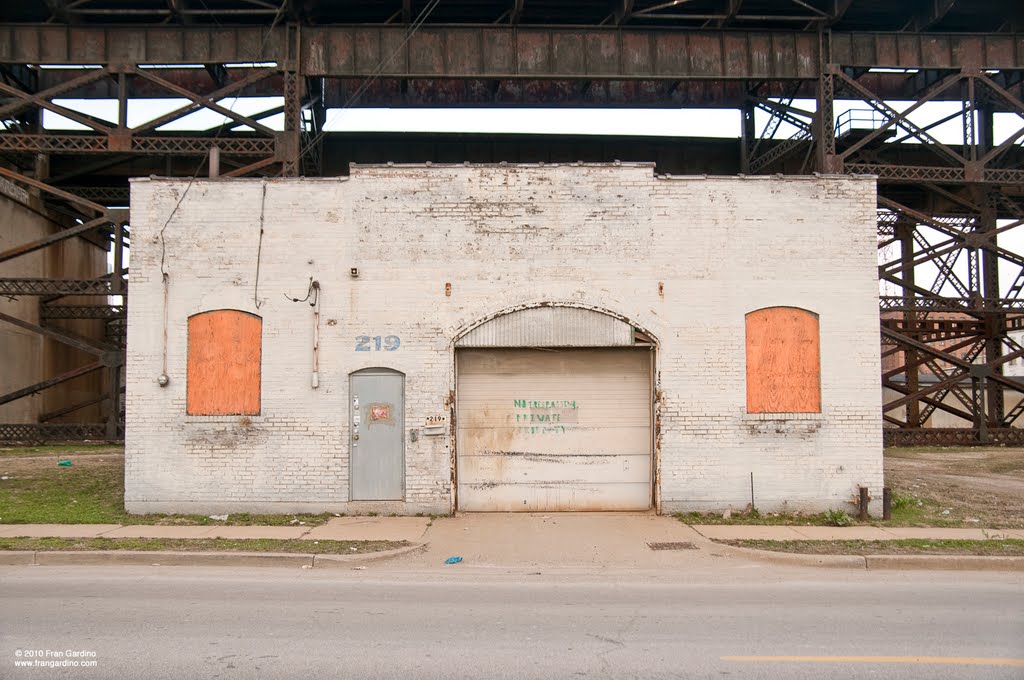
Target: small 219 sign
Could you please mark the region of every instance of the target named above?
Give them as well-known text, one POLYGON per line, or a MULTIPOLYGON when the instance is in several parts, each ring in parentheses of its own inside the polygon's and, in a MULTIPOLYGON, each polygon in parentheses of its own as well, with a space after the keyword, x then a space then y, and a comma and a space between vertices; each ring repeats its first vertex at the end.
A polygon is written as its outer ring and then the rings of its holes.
POLYGON ((398 349, 401 345, 401 341, 399 337, 395 335, 390 335, 386 336, 357 336, 356 339, 355 351, 393 351, 398 349))

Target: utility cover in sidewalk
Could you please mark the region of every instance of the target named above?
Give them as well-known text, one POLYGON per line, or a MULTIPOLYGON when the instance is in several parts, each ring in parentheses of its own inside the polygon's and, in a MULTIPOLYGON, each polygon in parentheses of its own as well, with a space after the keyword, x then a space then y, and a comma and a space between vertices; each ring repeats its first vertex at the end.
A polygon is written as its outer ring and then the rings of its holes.
POLYGON ((699 548, 695 544, 688 542, 648 542, 647 544, 651 550, 695 550, 699 548))

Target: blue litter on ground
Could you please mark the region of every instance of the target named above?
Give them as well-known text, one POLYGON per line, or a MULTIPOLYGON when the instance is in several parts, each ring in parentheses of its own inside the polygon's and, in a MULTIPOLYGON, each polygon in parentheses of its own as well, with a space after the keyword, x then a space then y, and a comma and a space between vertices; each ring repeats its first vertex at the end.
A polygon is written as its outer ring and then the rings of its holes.
POLYGON ((72 466, 72 462, 73 461, 69 460, 58 461, 57 465, 60 466, 68 467, 72 466))
POLYGON ((463 558, 460 556, 453 556, 445 560, 445 564, 456 564, 461 562, 463 558))

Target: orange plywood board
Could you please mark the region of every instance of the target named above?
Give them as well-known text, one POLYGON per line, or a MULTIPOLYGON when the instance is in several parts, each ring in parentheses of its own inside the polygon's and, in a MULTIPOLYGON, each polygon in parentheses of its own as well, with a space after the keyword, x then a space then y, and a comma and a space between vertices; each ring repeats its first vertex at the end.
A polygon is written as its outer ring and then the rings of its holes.
POLYGON ((261 372, 261 346, 262 320, 257 316, 235 310, 217 310, 194 315, 188 320, 187 414, 192 415, 256 415, 260 414, 261 372))
POLYGON ((800 413, 821 412, 819 323, 817 315, 805 310, 789 307, 774 307, 749 313, 746 317, 746 349, 747 413, 800 413))

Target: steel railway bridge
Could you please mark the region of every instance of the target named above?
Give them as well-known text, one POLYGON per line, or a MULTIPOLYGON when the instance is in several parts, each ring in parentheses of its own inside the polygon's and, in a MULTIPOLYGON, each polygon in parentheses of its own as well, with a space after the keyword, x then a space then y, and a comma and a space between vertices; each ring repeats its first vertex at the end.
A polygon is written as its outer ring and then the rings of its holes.
POLYGON ((38 423, 0 424, 0 441, 122 437, 125 309, 129 284, 123 254, 130 241, 127 178, 140 175, 300 176, 345 174, 352 162, 655 161, 660 174, 870 173, 878 176, 879 277, 888 293, 879 298, 886 444, 1023 443, 1021 381, 1003 373, 1008 363, 1024 354, 1012 332, 1024 328, 1024 255, 1001 245, 1024 219, 1024 5, 1017 0, 367 0, 47 0, 2 3, 0 16, 0 178, 38 197, 50 214, 62 216, 60 231, 0 251, 0 296, 38 299, 38 316, 31 321, 0 311, 0 321, 45 336, 87 359, 81 366, 0 396, 3 405, 95 371, 105 376, 99 393, 46 414, 38 423), (325 133, 330 110, 350 107, 527 107, 732 108, 741 112, 737 139, 655 138, 624 134, 604 137, 472 134, 325 133), (4 263, 71 238, 87 239, 113 252, 113 273, 92 279, 10 277, 4 263), (129 125, 128 103, 138 98, 175 98, 186 103, 146 123, 129 125), (230 121, 206 130, 173 133, 162 127, 205 108, 230 121), (60 104, 66 98, 117 100, 117 120, 107 120, 60 104), (224 103, 229 97, 279 97, 282 104, 256 114, 240 114, 224 103), (107 331, 99 338, 75 334, 59 320, 101 320, 107 331), (43 112, 61 115, 83 128, 72 133, 44 128, 43 112), (75 411, 102 403, 103 422, 74 422, 75 411), (938 127, 958 129, 957 143, 939 140, 938 127), (996 134, 997 120, 1008 120, 1009 132, 996 134), (283 131, 266 122, 283 113, 283 131), (957 427, 934 427, 940 415, 957 427))

